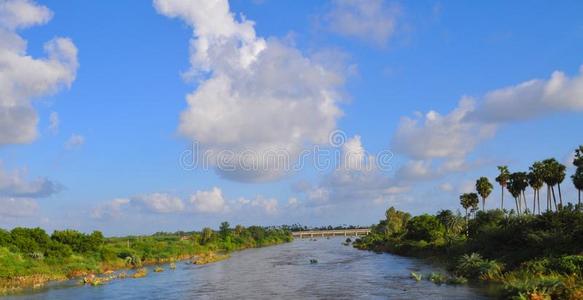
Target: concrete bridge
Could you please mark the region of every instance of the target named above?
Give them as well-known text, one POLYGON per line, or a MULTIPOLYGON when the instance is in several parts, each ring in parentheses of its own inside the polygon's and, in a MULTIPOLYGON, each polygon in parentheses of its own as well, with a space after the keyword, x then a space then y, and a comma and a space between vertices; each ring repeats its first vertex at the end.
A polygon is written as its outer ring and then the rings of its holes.
POLYGON ((370 229, 366 228, 367 229, 355 229, 333 230, 322 230, 302 231, 292 232, 293 238, 308 238, 323 237, 346 236, 362 236, 370 234, 370 229))

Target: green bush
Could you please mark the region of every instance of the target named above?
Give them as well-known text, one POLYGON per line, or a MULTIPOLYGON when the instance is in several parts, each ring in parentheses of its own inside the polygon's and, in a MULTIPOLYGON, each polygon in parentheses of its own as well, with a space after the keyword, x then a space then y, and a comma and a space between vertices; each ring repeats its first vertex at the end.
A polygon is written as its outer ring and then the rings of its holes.
POLYGON ((417 216, 410 219, 407 223, 406 228, 407 232, 405 235, 405 239, 414 240, 423 240, 429 242, 431 242, 441 237, 443 237, 445 229, 444 225, 440 222, 438 218, 431 215, 425 214, 423 215, 417 216))

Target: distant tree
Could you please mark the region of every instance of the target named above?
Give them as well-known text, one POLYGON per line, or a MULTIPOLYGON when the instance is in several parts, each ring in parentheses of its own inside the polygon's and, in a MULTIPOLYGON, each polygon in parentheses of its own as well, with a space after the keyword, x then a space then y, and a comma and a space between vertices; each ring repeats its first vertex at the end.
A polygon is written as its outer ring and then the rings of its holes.
POLYGON ((412 218, 407 222, 406 229, 406 233, 405 238, 412 240, 423 240, 429 242, 435 241, 437 239, 443 236, 445 229, 441 222, 435 216, 424 214, 425 215, 416 216, 412 218))
POLYGON ((482 210, 485 210, 485 204, 486 200, 492 191, 493 190, 493 186, 489 181, 487 177, 480 177, 476 182, 476 190, 478 193, 482 198, 482 210))
POLYGON ((583 145, 581 145, 575 150, 575 154, 573 162, 574 165, 579 168, 579 167, 583 167, 583 145))
POLYGON ((543 180, 547 185, 550 189, 556 209, 559 209, 563 206, 561 193, 560 184, 564 179, 566 175, 566 167, 558 162, 555 158, 551 158, 543 161, 543 165, 544 173, 543 180), (557 205, 556 198, 554 191, 554 185, 558 185, 559 197, 559 205, 557 205))
POLYGON ((479 204, 479 199, 477 194, 475 193, 465 193, 460 196, 460 202, 461 206, 465 209, 466 229, 469 221, 469 214, 477 208, 479 204))
POLYGON ((389 236, 393 236, 398 235, 404 232, 406 224, 411 217, 412 216, 408 213, 396 210, 394 207, 390 207, 385 213, 386 219, 386 227, 385 234, 389 236))
POLYGON ((230 224, 227 222, 225 221, 220 224, 219 230, 221 237, 221 238, 225 239, 226 237, 230 235, 230 224))
POLYGON ((534 192, 533 195, 533 213, 536 212, 536 204, 538 204, 538 212, 540 215, 540 189, 544 186, 543 175, 543 166, 542 162, 537 161, 529 168, 530 172, 528 174, 528 182, 534 192))
MULTIPOLYGON (((234 231, 237 236, 238 236, 242 235, 245 230, 245 227, 241 225, 236 225, 234 231)), ((287 229, 286 227, 285 229, 287 229)))
POLYGON ((213 230, 210 228, 207 227, 203 228, 201 235, 201 245, 205 245, 206 244, 212 239, 213 235, 213 230))
MULTIPOLYGON (((528 178, 527 173, 523 172, 516 172, 511 174, 507 186, 508 190, 514 198, 518 215, 522 210, 522 199, 524 195, 524 191, 528 185, 528 178)), ((525 210, 527 210, 526 204, 525 206, 525 210)), ((524 205, 526 202, 524 200, 524 205)))
POLYGON ((507 166, 499 166, 497 167, 500 173, 495 179, 499 184, 501 187, 501 208, 504 209, 504 191, 507 185, 509 178, 510 173, 507 166))

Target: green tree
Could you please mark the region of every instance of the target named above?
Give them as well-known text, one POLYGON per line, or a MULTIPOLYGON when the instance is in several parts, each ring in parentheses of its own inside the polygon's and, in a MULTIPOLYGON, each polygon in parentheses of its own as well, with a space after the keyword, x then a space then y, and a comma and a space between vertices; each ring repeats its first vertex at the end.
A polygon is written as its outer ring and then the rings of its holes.
MULTIPOLYGON (((566 167, 558 162, 555 158, 549 158, 551 159, 546 159, 542 162, 544 171, 543 180, 547 185, 548 188, 552 194, 553 201, 555 205, 555 209, 559 209, 563 206, 562 201, 562 197, 560 188, 560 184, 564 179, 566 175, 566 167), (554 190, 554 185, 558 185, 559 195, 559 205, 557 205, 556 198, 554 190)), ((550 198, 548 195, 548 200, 550 203, 550 198)))
POLYGON ((221 223, 219 229, 220 235, 222 239, 226 239, 230 234, 231 230, 230 229, 230 224, 227 222, 225 221, 221 223))
POLYGON ((211 241, 211 240, 213 236, 213 230, 210 228, 207 227, 203 228, 201 235, 201 245, 204 245, 211 241))
POLYGON ((481 197, 482 197, 482 210, 485 210, 485 203, 487 198, 493 190, 493 186, 489 181, 487 177, 480 177, 476 182, 476 190, 481 197))
POLYGON ((580 145, 575 151, 575 155, 574 157, 573 164, 578 168, 583 167, 583 145, 580 145))
POLYGON ((470 212, 474 211, 478 207, 479 203, 479 199, 477 194, 475 193, 465 193, 460 196, 460 202, 461 206, 465 209, 466 231, 466 235, 468 235, 469 213, 470 212))
POLYGON ((544 186, 543 175, 543 163, 538 161, 533 163, 533 165, 529 168, 530 172, 528 174, 528 182, 534 192, 533 195, 533 213, 536 212, 536 205, 538 205, 538 212, 540 215, 540 189, 544 186))
POLYGON ((406 227, 407 231, 406 236, 405 234, 406 239, 415 240, 423 240, 429 242, 435 241, 437 239, 443 236, 445 229, 443 225, 438 219, 437 217, 426 214, 421 215, 413 217, 407 223, 406 227))
POLYGON ((497 167, 500 173, 495 179, 499 184, 501 187, 501 208, 504 209, 504 191, 507 185, 509 178, 510 173, 508 167, 506 166, 499 166, 497 167))
POLYGON ((396 210, 394 207, 390 207, 385 213, 386 219, 386 227, 385 234, 389 236, 395 236, 400 234, 404 232, 405 227, 408 221, 412 216, 408 213, 396 210))
POLYGON ((520 214, 522 210, 523 202, 524 204, 524 210, 527 210, 526 204, 526 200, 524 198, 524 192, 528 185, 528 176, 526 172, 513 172, 510 176, 507 186, 507 188, 513 197, 514 197, 517 211, 518 214, 520 214))

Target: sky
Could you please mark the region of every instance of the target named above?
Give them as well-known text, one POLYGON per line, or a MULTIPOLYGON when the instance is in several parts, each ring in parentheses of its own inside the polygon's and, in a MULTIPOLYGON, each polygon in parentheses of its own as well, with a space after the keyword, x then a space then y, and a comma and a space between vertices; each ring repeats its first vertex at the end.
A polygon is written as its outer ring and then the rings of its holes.
MULTIPOLYGON (((83 231, 101 230, 108 235, 136 234, 217 227, 219 223, 273 225, 298 223, 311 226, 376 223, 390 206, 416 214, 459 209, 459 193, 473 191, 476 178, 486 176, 494 183, 498 165, 508 165, 511 171, 527 170, 534 161, 553 157, 568 166, 567 173, 571 175, 573 150, 583 142, 583 3, 579 1, 384 1, 164 0, 144 1, 0 0, 0 227, 39 226, 48 230, 71 228, 83 231)), ((576 200, 576 192, 568 176, 562 187, 568 202, 576 200)), ((486 207, 499 207, 500 188, 496 185, 486 207)))

